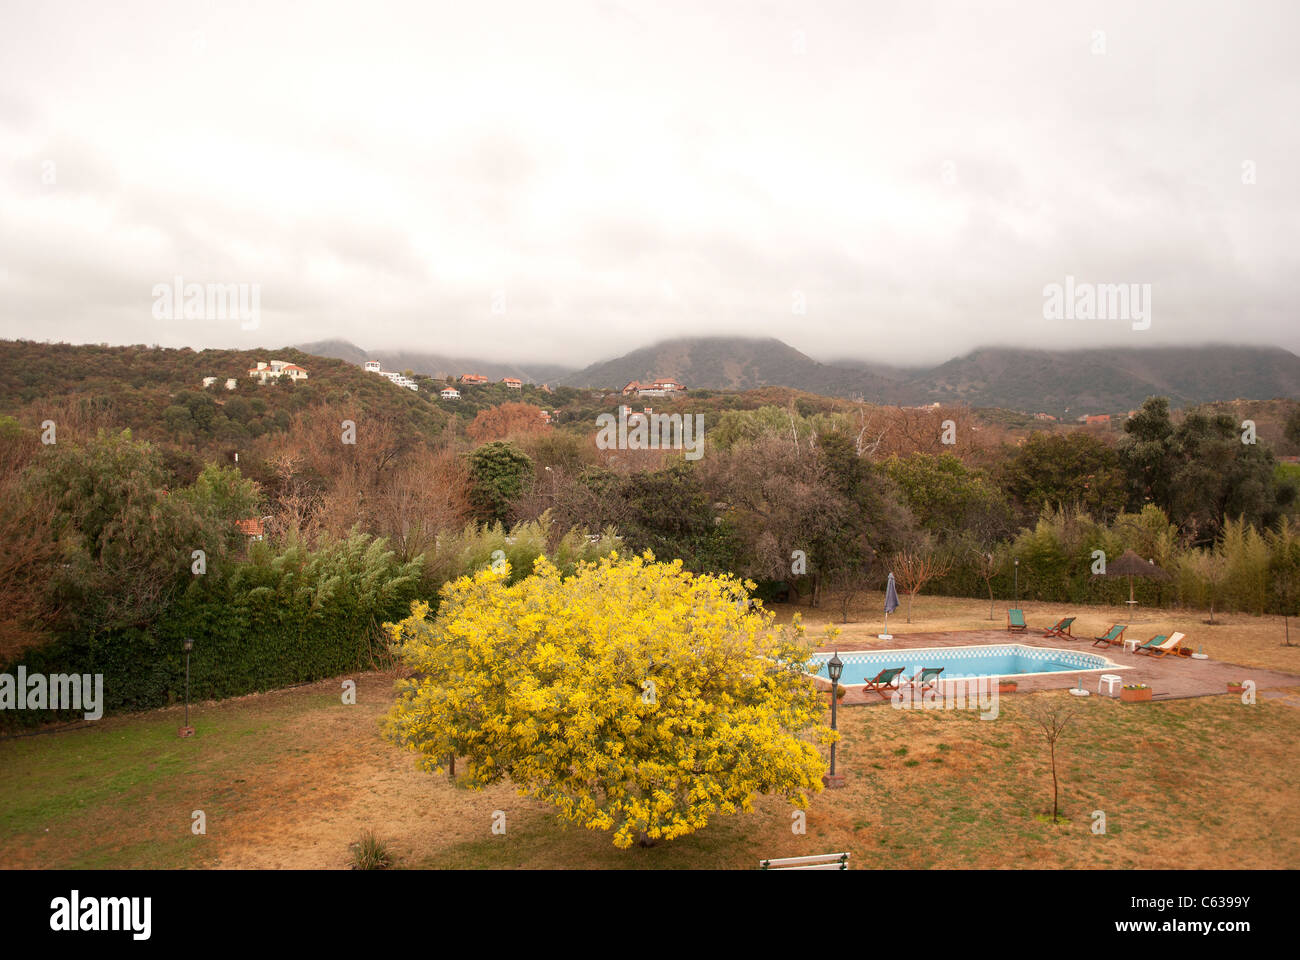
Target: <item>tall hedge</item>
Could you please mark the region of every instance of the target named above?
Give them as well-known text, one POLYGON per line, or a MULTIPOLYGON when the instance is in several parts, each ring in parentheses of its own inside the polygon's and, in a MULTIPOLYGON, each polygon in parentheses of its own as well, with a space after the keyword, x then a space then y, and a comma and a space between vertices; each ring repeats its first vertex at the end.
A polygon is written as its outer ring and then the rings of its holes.
MULTIPOLYGON (((152 627, 63 636, 0 669, 13 675, 20 661, 32 673, 104 674, 104 712, 160 707, 184 697, 185 673, 184 638, 194 638, 190 675, 190 700, 216 699, 308 682, 373 665, 376 653, 386 648, 377 628, 385 621, 402 619, 418 595, 422 557, 403 565, 382 541, 358 535, 310 550, 295 543, 277 554, 264 544, 255 545, 247 563, 239 565, 230 577, 211 586, 199 579, 152 627)), ((51 711, 0 711, 0 725, 27 726, 57 718, 51 711)))

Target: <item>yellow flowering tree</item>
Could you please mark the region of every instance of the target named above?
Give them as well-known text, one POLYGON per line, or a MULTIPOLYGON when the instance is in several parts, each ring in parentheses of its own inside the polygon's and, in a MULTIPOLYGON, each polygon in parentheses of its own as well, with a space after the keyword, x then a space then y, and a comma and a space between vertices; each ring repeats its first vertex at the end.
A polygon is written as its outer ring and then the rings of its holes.
POLYGON ((679 562, 655 563, 653 556, 621 558, 615 552, 565 578, 546 557, 537 558, 532 575, 507 586, 508 570, 499 565, 445 585, 437 617, 430 620, 428 604, 415 603, 410 618, 388 626, 400 658, 416 675, 399 683, 398 699, 386 723, 387 738, 414 751, 423 770, 442 772, 451 756, 466 758, 465 782, 478 788, 509 778, 522 793, 553 803, 563 818, 593 829, 612 830, 616 847, 679 837, 706 826, 712 815, 750 812, 757 793, 775 793, 802 809, 810 792, 820 791, 826 765, 814 743, 828 743, 835 735, 822 724, 826 703, 800 668, 812 650, 799 623, 774 630, 772 613, 748 606, 747 583, 730 576, 692 575, 679 562))

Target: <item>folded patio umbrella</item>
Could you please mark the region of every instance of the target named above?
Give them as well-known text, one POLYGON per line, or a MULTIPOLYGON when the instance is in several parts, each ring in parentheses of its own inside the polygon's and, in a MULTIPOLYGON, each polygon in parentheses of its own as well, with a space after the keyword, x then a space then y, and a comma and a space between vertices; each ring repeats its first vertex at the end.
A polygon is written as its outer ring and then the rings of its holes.
POLYGON ((890 638, 888 630, 888 615, 899 607, 899 602, 894 575, 892 572, 888 575, 885 599, 885 631, 881 638, 890 638))

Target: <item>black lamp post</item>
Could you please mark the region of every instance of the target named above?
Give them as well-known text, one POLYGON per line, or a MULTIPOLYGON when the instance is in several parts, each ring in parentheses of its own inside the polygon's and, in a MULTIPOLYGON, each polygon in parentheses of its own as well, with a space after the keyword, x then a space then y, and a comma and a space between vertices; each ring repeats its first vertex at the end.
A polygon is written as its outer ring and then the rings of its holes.
POLYGON ((188 716, 189 702, 190 653, 192 649, 194 642, 193 638, 185 638, 183 642, 183 649, 186 655, 185 720, 185 725, 180 729, 179 734, 182 738, 189 737, 194 734, 194 729, 190 725, 188 716))
MULTIPOLYGON (((832 682, 832 694, 831 698, 832 714, 831 728, 833 732, 837 730, 837 717, 838 685, 843 669, 843 663, 836 652, 827 663, 828 674, 832 682)), ((830 749, 830 765, 829 774, 824 778, 825 786, 830 787, 842 787, 844 779, 842 775, 837 775, 835 763, 836 751, 836 744, 832 741, 830 749)))
POLYGON ((1014 583, 1015 601, 1018 607, 1018 575, 1019 559, 1017 556, 1014 560, 1014 583))

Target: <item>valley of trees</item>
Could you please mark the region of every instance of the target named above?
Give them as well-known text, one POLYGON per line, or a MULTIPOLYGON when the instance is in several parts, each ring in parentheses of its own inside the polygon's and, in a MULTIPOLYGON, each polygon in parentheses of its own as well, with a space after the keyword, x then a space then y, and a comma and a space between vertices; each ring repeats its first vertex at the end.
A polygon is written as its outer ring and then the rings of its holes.
POLYGON ((441 586, 507 555, 516 580, 543 554, 565 570, 616 551, 681 560, 684 570, 752 579, 759 597, 822 605, 847 618, 852 596, 903 570, 921 591, 1009 598, 1015 557, 1021 597, 1079 603, 1126 599, 1127 582, 1091 576, 1093 551, 1115 558, 1130 548, 1170 571, 1170 582, 1138 582, 1142 603, 1294 613, 1300 562, 1295 470, 1272 453, 1300 443, 1296 404, 1269 407, 1255 443, 1242 443, 1241 410, 1219 405, 1179 412, 1157 397, 1111 431, 1062 426, 1026 431, 967 408, 889 408, 771 388, 743 393, 698 392, 654 406, 655 411, 705 414, 705 456, 693 462, 670 450, 597 450, 595 416, 617 410, 621 396, 584 390, 464 388, 468 402, 452 410, 432 390, 407 391, 341 362, 277 352, 312 371, 306 383, 202 389, 202 376, 232 377, 263 353, 17 344, 0 346, 0 671, 17 662, 117 673, 109 708, 154 706, 178 695, 184 635, 223 653, 195 666, 195 695, 230 695, 387 661, 382 622, 403 620, 415 598, 437 606, 441 586), (58 439, 42 442, 51 421, 58 439))

